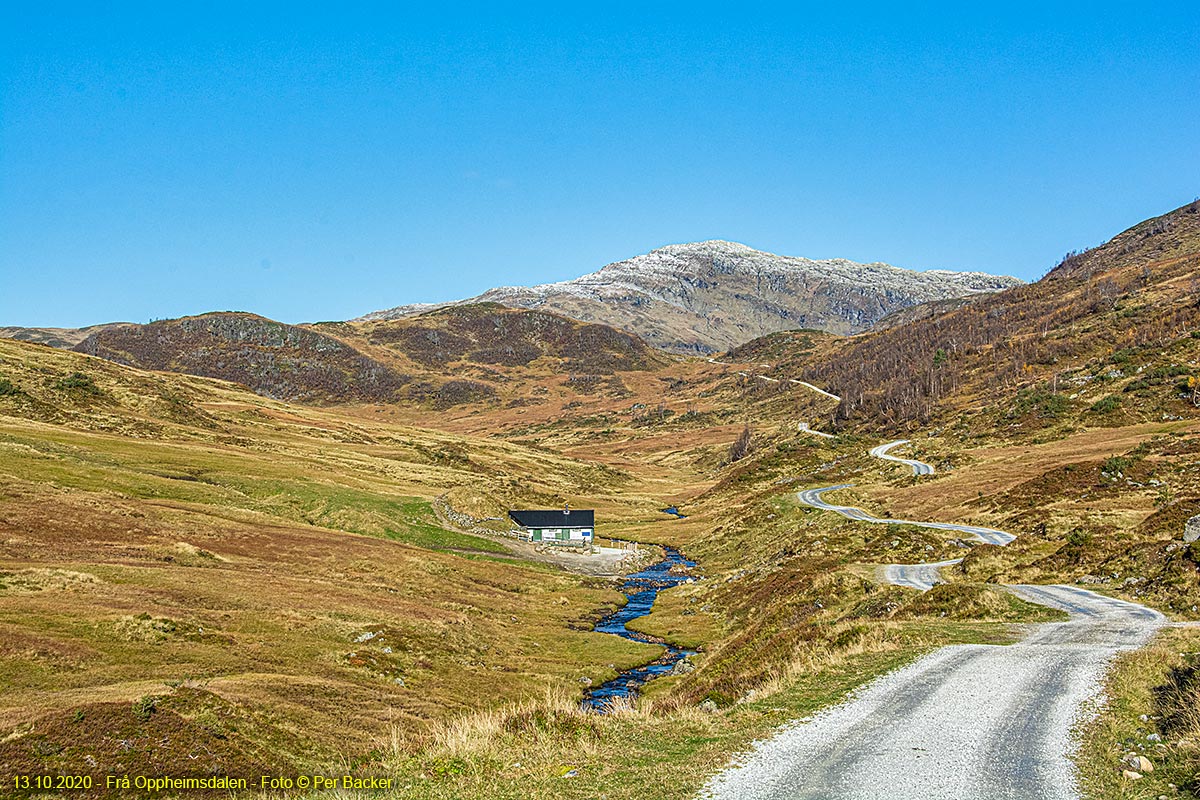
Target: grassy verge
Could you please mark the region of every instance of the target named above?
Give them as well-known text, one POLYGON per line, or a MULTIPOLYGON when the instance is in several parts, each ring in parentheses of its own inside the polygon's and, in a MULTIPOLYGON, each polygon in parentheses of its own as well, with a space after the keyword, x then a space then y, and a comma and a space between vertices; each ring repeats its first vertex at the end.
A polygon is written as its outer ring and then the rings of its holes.
MULTIPOLYGON (((900 636, 922 646, 840 652, 808 670, 784 676, 727 709, 710 713, 672 697, 662 687, 678 678, 659 679, 647 698, 605 717, 581 711, 572 695, 550 691, 544 700, 466 716, 416 738, 395 735, 378 768, 399 787, 384 797, 414 800, 492 798, 604 798, 608 800, 691 797, 736 754, 789 721, 809 715, 844 698, 851 691, 907 663, 937 645, 961 642, 1011 642, 1011 629, 1005 625, 924 621, 900 636)), ((325 796, 351 797, 352 793, 325 796)))
POLYGON ((492 715, 473 715, 414 748, 398 743, 389 766, 403 787, 392 796, 399 798, 610 798, 682 798, 691 796, 734 753, 791 718, 806 715, 843 697, 848 691, 912 659, 912 654, 893 652, 864 655, 827 672, 813 674, 761 702, 745 703, 723 713, 706 713, 695 707, 657 707, 652 703, 603 717, 579 711, 574 701, 558 696, 534 707, 520 707, 492 715))
POLYGON ((1077 759, 1084 796, 1093 800, 1151 800, 1160 797, 1200 798, 1200 652, 1200 629, 1175 628, 1164 631, 1147 647, 1125 654, 1116 660, 1106 685, 1107 704, 1084 729, 1082 745, 1077 759), (1141 771, 1142 778, 1131 778, 1123 773, 1128 767, 1121 762, 1131 754, 1144 757, 1153 767, 1153 771, 1141 771))

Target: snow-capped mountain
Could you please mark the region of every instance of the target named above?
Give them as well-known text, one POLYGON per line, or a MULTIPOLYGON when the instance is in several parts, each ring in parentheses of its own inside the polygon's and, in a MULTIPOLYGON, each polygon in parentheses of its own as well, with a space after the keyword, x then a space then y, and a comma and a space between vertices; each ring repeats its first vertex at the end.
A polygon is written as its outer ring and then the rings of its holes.
MULTIPOLYGON (((717 240, 663 247, 571 280, 528 287, 499 287, 472 298, 443 305, 486 302, 552 311, 583 320, 608 324, 636 334, 655 346, 678 352, 706 353, 726 350, 769 332, 812 327, 841 335, 864 331, 889 313, 924 302, 998 291, 1021 283, 1017 279, 984 273, 937 270, 918 272, 880 263, 863 264, 843 259, 818 260, 769 254, 737 243, 717 240)), ((428 311, 437 305, 416 304, 373 312, 360 320, 394 319, 428 311)))

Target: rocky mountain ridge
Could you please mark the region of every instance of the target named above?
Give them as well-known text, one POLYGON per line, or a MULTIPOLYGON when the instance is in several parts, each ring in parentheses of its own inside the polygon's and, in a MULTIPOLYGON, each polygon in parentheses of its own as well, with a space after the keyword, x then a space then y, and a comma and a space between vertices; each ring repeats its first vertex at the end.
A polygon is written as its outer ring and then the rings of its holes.
MULTIPOLYGON (((528 287, 500 286, 475 297, 441 306, 486 302, 551 311, 585 321, 603 323, 631 332, 662 349, 685 353, 708 353, 726 350, 763 335, 787 329, 812 328, 839 334, 851 334, 866 330, 889 313, 923 303, 998 291, 1020 284, 1017 279, 984 273, 935 270, 916 272, 879 262, 864 264, 844 259, 817 260, 771 254, 734 242, 715 240, 663 247, 571 280, 528 287)), ((415 304, 369 313, 359 320, 397 319, 428 311, 437 304, 415 304)))

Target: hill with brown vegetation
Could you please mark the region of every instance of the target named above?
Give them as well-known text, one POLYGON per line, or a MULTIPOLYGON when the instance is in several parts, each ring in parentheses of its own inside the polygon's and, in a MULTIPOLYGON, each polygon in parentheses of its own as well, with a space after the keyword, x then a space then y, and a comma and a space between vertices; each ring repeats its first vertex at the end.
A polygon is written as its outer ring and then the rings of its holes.
MULTIPOLYGON (((460 303, 493 302, 515 307, 544 310, 625 330, 664 350, 687 354, 709 354, 730 349, 764 334, 795 328, 815 328, 838 334, 860 332, 891 312, 923 302, 996 291, 1020 283, 1016 279, 979 273, 936 270, 917 272, 881 263, 861 264, 843 259, 813 260, 765 253, 734 242, 710 241, 664 247, 572 280, 538 286, 496 288, 460 303)), ((362 320, 394 319, 428 311, 429 305, 403 306, 366 315, 362 320)))
MULTIPOLYGON (((822 651, 809 672, 840 691, 897 662, 897 650, 914 635, 900 622, 843 619, 875 591, 868 581, 841 577, 846 561, 891 552, 883 535, 863 545, 852 525, 802 518, 779 499, 782 479, 835 459, 854 442, 815 441, 798 433, 790 417, 775 423, 746 416, 756 401, 735 366, 690 360, 623 374, 625 397, 576 394, 559 375, 546 379, 547 403, 507 408, 481 400, 435 413, 416 405, 293 406, 206 378, 148 372, 66 351, 0 341, 0 594, 5 598, 0 757, 7 763, 58 771, 131 769, 314 769, 350 763, 396 775, 444 797, 556 795, 562 763, 582 757, 593 782, 607 763, 632 793, 661 780, 660 772, 635 765, 708 724, 711 749, 678 751, 694 761, 760 734, 777 718, 699 717, 694 703, 707 699, 725 707, 822 651), (581 686, 656 655, 656 648, 589 632, 589 622, 617 599, 610 585, 519 560, 498 542, 446 529, 432 509, 437 496, 481 517, 518 504, 595 507, 604 534, 678 545, 700 558, 708 579, 664 595, 662 613, 646 625, 701 647, 692 675, 667 678, 638 714, 591 720, 572 709, 581 686), (497 775, 487 749, 537 734, 542 745, 521 766, 497 775), (745 458, 731 462, 726 453, 750 422, 755 425, 745 458), (831 551, 817 560, 797 548, 798 535, 831 551), (658 509, 684 503, 690 517, 676 521, 658 509), (191 748, 209 747, 199 765, 184 762, 191 748), (480 782, 465 794, 461 780, 480 782)), ((913 608, 924 641, 993 636, 989 627, 931 630, 927 614, 913 608)), ((670 778, 677 794, 686 792, 705 773, 691 761, 670 778)), ((826 400, 805 391, 792 398, 798 412, 826 400)), ((785 702, 800 712, 814 701, 803 693, 785 702)), ((1021 609, 996 607, 997 618, 1020 617, 1021 609)))
POLYGON ((609 520, 652 510, 660 503, 620 470, 524 445, 407 426, 360 409, 297 407, 251 394, 237 385, 198 377, 148 372, 71 352, 3 339, 0 348, 0 681, 0 761, 13 767, 66 772, 167 770, 172 774, 342 768, 396 734, 409 737, 464 708, 541 697, 547 685, 576 688, 584 673, 602 681, 618 667, 653 658, 654 648, 592 633, 583 620, 620 598, 606 583, 528 562, 497 540, 457 533, 439 521, 431 501, 447 492, 486 486, 490 496, 513 506, 568 502, 596 507, 609 520))
POLYGON ((1196 368, 1197 339, 1192 336, 1200 329, 1200 202, 1139 224, 1095 249, 1070 256, 1040 281, 979 298, 959 308, 849 339, 817 361, 800 353, 786 365, 802 377, 843 397, 839 419, 894 429, 921 427, 967 407, 1026 391, 1009 411, 1019 417, 1057 407, 1096 403, 1112 396, 1095 413, 1121 408, 1134 417, 1148 420, 1179 413, 1186 393, 1176 385, 1196 368))
POLYGON ((427 368, 443 370, 467 364, 491 365, 509 367, 528 367, 538 362, 557 367, 560 371, 590 374, 609 374, 619 371, 643 370, 661 367, 669 361, 639 338, 606 325, 585 323, 546 311, 511 309, 493 302, 449 307, 392 322, 365 323, 360 329, 370 342, 398 352, 427 368))
POLYGON ((394 322, 287 325, 248 313, 222 312, 140 325, 123 325, 95 331, 74 347, 74 351, 141 368, 210 377, 239 383, 266 397, 308 403, 399 403, 439 409, 478 402, 498 403, 509 393, 514 380, 557 375, 591 391, 620 386, 619 372, 652 370, 666 365, 671 360, 631 335, 603 325, 581 322, 545 312, 520 310, 487 304, 449 308, 394 322))
POLYGON ((364 401, 396 399, 411 379, 336 339, 302 327, 283 324, 253 314, 234 312, 223 312, 139 325, 126 325, 93 333, 73 348, 77 352, 144 369, 177 372, 238 382, 265 396, 280 399, 307 401, 354 400, 364 401))

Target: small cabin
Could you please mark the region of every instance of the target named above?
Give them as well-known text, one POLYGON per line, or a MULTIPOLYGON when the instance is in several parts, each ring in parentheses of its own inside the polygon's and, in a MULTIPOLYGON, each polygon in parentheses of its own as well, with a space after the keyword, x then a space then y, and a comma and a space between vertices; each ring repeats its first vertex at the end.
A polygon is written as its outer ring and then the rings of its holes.
POLYGON ((594 512, 590 510, 572 510, 568 506, 560 510, 513 510, 508 512, 510 518, 519 530, 521 537, 533 542, 565 546, 587 547, 592 544, 594 533, 594 512))

